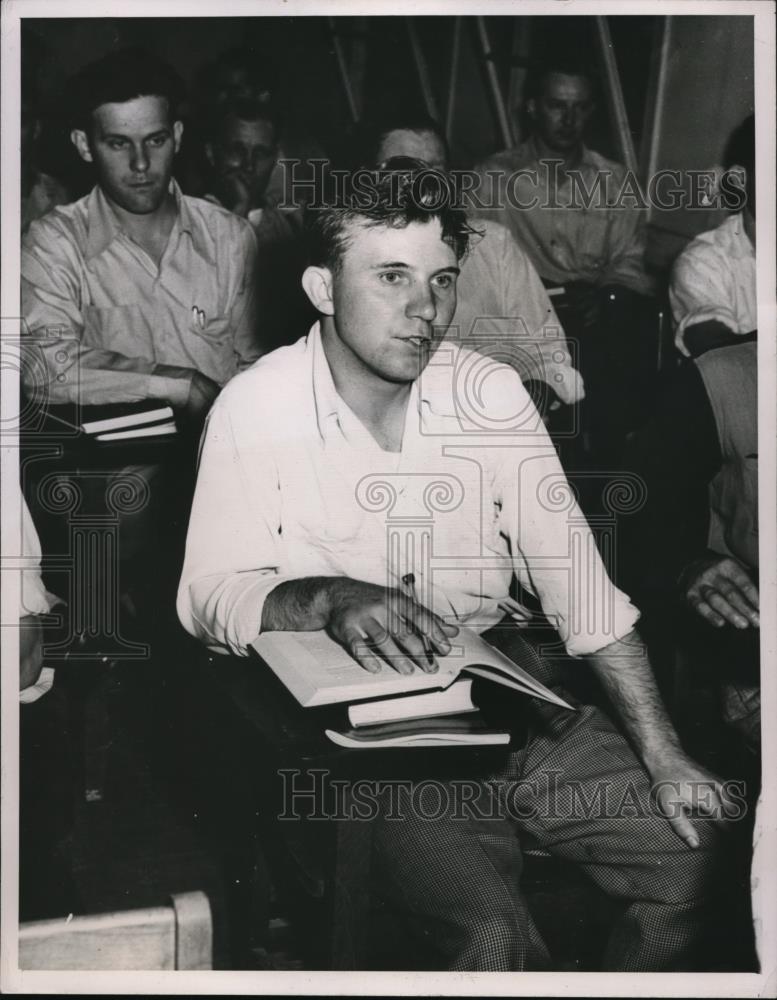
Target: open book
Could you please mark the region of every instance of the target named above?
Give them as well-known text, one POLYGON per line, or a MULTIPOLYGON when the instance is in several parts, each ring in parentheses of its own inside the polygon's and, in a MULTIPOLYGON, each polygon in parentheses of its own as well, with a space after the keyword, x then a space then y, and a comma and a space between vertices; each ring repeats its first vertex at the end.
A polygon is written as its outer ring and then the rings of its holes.
MULTIPOLYGON (((374 737, 387 725, 444 716, 455 716, 459 719, 478 710, 471 697, 471 678, 484 678, 531 697, 538 697, 568 710, 572 707, 469 628, 464 627, 451 639, 452 649, 446 656, 437 656, 438 672, 427 673, 418 669, 411 675, 400 675, 385 662, 381 673, 368 673, 341 646, 324 632, 268 632, 262 634, 251 644, 302 706, 308 707, 357 702, 349 707, 349 720, 354 729, 349 738, 357 742, 343 743, 341 735, 340 745, 359 745, 367 739, 367 729, 371 726, 374 737), (358 727, 363 727, 364 736, 356 737, 358 727)), ((373 745, 435 745, 440 743, 439 732, 426 744, 417 741, 424 728, 416 726, 414 739, 373 745)), ((486 741, 469 738, 444 741, 474 743, 486 741)))

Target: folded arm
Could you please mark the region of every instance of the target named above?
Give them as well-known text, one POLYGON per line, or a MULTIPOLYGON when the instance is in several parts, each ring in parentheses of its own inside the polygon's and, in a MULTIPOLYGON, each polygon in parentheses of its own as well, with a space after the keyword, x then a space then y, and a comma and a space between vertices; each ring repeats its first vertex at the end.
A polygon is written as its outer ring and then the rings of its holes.
POLYGON ((21 261, 21 294, 25 349, 22 376, 25 387, 34 398, 45 398, 54 403, 86 402, 93 404, 136 401, 146 399, 163 399, 182 407, 188 398, 193 370, 156 364, 147 358, 130 356, 84 343, 84 321, 79 264, 73 247, 53 238, 44 245, 43 240, 32 239, 38 231, 33 226, 22 248, 21 261))

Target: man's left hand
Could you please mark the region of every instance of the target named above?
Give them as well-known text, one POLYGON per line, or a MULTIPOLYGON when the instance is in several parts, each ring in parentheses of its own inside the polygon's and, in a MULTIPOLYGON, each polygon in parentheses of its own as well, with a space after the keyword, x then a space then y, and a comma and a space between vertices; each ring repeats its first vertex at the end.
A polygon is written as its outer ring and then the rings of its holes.
POLYGON ((659 810, 666 818, 678 836, 693 848, 699 847, 699 838, 690 817, 694 815, 706 817, 722 821, 738 813, 739 804, 730 797, 721 779, 679 750, 675 755, 662 761, 660 765, 648 768, 652 781, 653 796, 659 810))

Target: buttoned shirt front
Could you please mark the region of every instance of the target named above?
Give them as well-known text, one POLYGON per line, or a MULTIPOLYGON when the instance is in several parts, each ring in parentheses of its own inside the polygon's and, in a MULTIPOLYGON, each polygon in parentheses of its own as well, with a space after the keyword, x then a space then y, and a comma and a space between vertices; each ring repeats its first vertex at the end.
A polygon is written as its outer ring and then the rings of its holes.
POLYGON ((109 403, 158 398, 180 405, 187 401, 192 369, 222 385, 260 355, 254 329, 253 288, 255 237, 249 224, 224 210, 182 194, 173 180, 171 187, 177 209, 175 222, 159 265, 124 230, 99 186, 79 201, 56 209, 31 225, 21 247, 22 311, 31 357, 25 380, 30 391, 37 395, 44 389, 52 402, 109 403))
POLYGON ((480 183, 471 204, 472 215, 492 219, 507 226, 528 254, 542 278, 559 286, 578 281, 600 286, 610 284, 621 285, 643 294, 651 294, 654 284, 644 267, 645 240, 640 196, 628 194, 630 182, 623 166, 583 146, 579 165, 572 171, 562 171, 560 162, 541 156, 534 139, 530 139, 519 146, 494 155, 478 168, 480 183))
POLYGON ((745 231, 742 215, 738 213, 730 217, 715 229, 701 234, 692 241, 679 256, 673 266, 669 290, 670 303, 675 324, 675 341, 678 349, 688 357, 690 353, 685 345, 685 332, 688 327, 710 321, 720 322, 738 336, 757 330, 756 265, 755 250, 745 231))
POLYGON ((306 338, 265 356, 224 390, 210 413, 204 438, 178 600, 179 617, 187 630, 211 646, 243 654, 260 630, 264 599, 282 581, 314 576, 346 576, 394 588, 406 573, 413 572, 419 600, 447 620, 485 630, 503 617, 498 604, 507 596, 513 573, 536 595, 573 656, 594 651, 629 633, 639 614, 609 580, 590 531, 568 487, 550 439, 516 372, 506 366, 444 340, 411 390, 400 453, 384 452, 335 389, 317 325, 306 338))

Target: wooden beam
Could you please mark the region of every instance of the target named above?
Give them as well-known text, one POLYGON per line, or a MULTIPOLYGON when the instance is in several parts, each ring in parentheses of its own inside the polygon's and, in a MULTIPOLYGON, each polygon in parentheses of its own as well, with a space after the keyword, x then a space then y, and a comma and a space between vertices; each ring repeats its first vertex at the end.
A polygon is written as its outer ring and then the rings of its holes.
POLYGON ((611 119, 615 129, 620 160, 636 174, 637 162, 616 62, 607 17, 598 14, 595 18, 597 36, 606 83, 606 95, 611 119))
POLYGON ((414 18, 409 16, 405 19, 419 82, 427 113, 431 117, 436 121, 439 121, 437 105, 432 88, 427 66, 416 27, 414 18))
POLYGON ((640 170, 642 183, 647 183, 648 179, 655 173, 658 165, 658 155, 663 121, 673 18, 665 15, 660 20, 651 55, 651 62, 640 153, 640 170))
POLYGON ((336 18, 329 16, 327 20, 331 39, 337 62, 351 117, 354 124, 358 124, 361 116, 360 109, 351 80, 343 46, 341 38, 337 30, 336 18))
POLYGON ((499 83, 494 57, 491 48, 484 16, 480 15, 475 18, 482 57, 484 61, 489 88, 496 112, 499 129, 504 146, 509 149, 513 144, 513 137, 511 125, 506 110, 505 103, 499 83))
POLYGON ((458 79, 461 47, 462 19, 459 15, 453 18, 453 34, 451 46, 451 58, 445 126, 445 133, 449 146, 452 142, 453 120, 455 109, 456 88, 458 79))
POLYGON ((523 99, 528 64, 532 22, 530 18, 515 16, 514 22, 510 72, 507 98, 508 110, 513 133, 513 141, 516 145, 521 142, 521 114, 524 108, 523 99))

